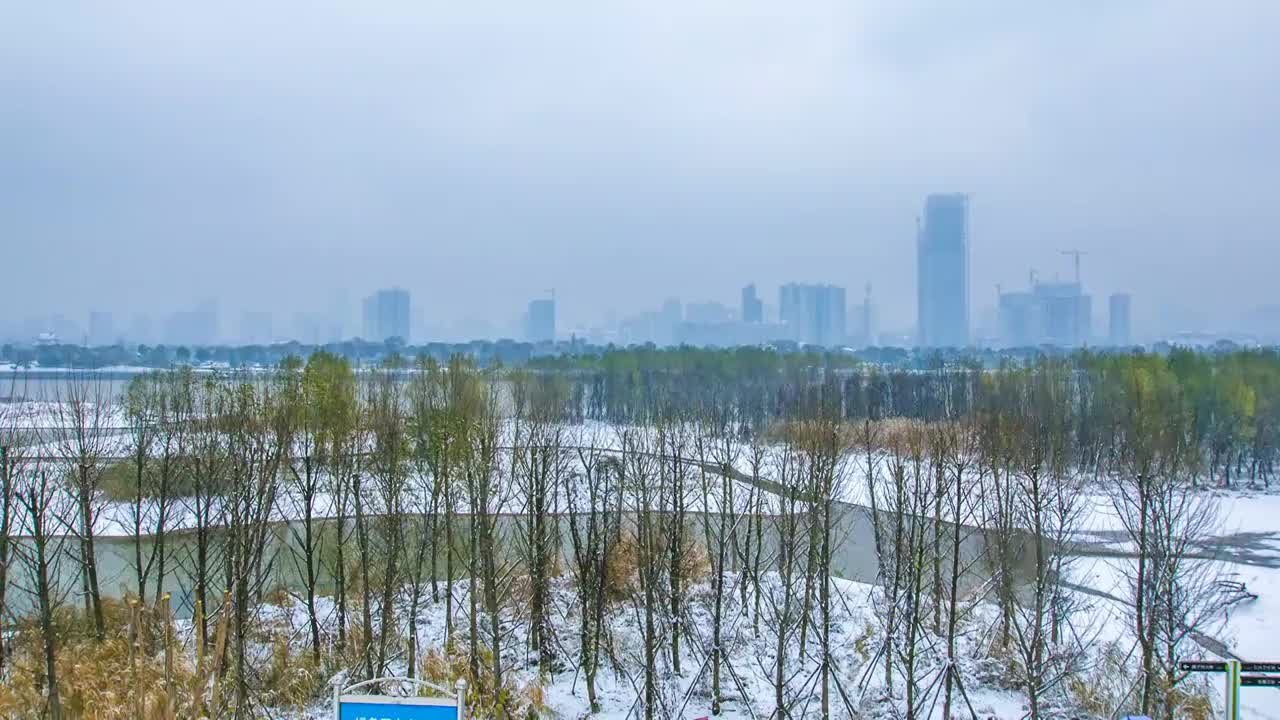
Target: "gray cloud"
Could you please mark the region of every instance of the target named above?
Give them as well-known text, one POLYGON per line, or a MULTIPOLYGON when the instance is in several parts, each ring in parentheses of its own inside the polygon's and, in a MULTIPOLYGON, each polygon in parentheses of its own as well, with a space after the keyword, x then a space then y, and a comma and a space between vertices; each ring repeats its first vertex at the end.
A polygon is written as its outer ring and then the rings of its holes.
POLYGON ((1210 322, 1228 322, 1246 308, 1279 301, 1271 282, 1280 209, 1270 196, 1280 177, 1278 59, 1274 38, 1280 5, 1262 0, 1211 4, 1173 0, 1062 3, 709 1, 686 3, 236 3, 192 7, 156 2, 115 7, 11 4, 0 12, 0 230, 6 244, 0 315, 106 309, 163 311, 218 296, 225 311, 323 309, 337 288, 355 298, 377 286, 403 284, 436 323, 483 316, 502 327, 530 296, 555 286, 568 324, 598 322, 607 307, 629 312, 673 296, 734 301, 738 286, 753 279, 766 289, 791 279, 875 285, 886 325, 905 328, 914 316, 913 225, 925 192, 958 189, 972 192, 974 307, 991 303, 995 283, 1024 283, 1028 268, 1069 274, 1061 247, 1086 248, 1085 279, 1094 291, 1133 290, 1141 319, 1153 324, 1193 308, 1210 322))

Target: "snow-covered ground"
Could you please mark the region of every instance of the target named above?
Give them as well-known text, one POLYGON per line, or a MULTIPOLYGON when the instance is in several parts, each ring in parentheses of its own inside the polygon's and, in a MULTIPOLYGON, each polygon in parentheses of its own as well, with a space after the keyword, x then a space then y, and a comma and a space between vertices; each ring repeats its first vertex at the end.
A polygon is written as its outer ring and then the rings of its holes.
MULTIPOLYGON (((880 634, 882 620, 875 610, 881 592, 872 586, 836 580, 834 584, 832 654, 835 668, 831 701, 833 717, 841 717, 898 718, 903 700, 901 676, 892 692, 887 690, 874 638, 880 634)), ((769 717, 774 705, 773 673, 778 650, 766 616, 754 627, 751 600, 740 606, 735 577, 726 586, 724 617, 725 668, 722 672, 722 717, 731 720, 759 720, 769 717)), ((559 659, 555 671, 539 673, 527 643, 527 619, 514 614, 505 618, 504 662, 517 686, 539 683, 547 706, 555 718, 590 718, 584 676, 575 671, 579 649, 577 604, 570 584, 562 579, 555 583, 553 629, 559 659)), ((669 650, 659 653, 660 701, 671 718, 698 718, 711 716, 710 634, 711 587, 703 582, 688 592, 689 613, 685 623, 680 672, 675 672, 669 650)), ((636 700, 643 688, 642 635, 636 608, 624 603, 614 606, 607 619, 612 658, 603 660, 596 684, 602 711, 593 717, 614 720, 636 717, 636 700)), ((984 674, 991 672, 978 658, 989 618, 975 614, 960 635, 960 676, 974 711, 983 719, 1016 720, 1026 713, 1018 693, 984 685, 984 674)), ((788 678, 785 694, 797 717, 812 717, 818 712, 820 694, 814 673, 818 666, 817 640, 810 634, 803 659, 795 636, 786 648, 788 678)), ((429 589, 417 611, 420 652, 442 651, 445 626, 445 602, 431 602, 429 589)), ((288 607, 269 610, 280 632, 306 638, 306 608, 295 602, 288 607)), ((939 647, 922 650, 922 677, 934 678, 944 669, 939 647)), ((455 632, 465 626, 466 586, 455 586, 455 632)), ((328 704, 316 702, 304 715, 319 720, 330 718, 328 704)), ((400 632, 408 633, 408 598, 400 596, 400 632)), ((765 578, 765 597, 780 592, 776 577, 765 578)), ((391 674, 404 674, 406 661, 402 655, 389 668, 391 674)), ((936 702, 930 717, 941 717, 942 700, 935 688, 936 702)), ((331 619, 333 606, 326 599, 320 611, 331 619)), ((955 698, 956 706, 964 706, 958 689, 955 698)))
MULTIPOLYGON (((1206 488, 1198 492, 1217 509, 1219 528, 1212 539, 1196 550, 1221 581, 1242 584, 1244 591, 1257 599, 1242 596, 1225 611, 1209 619, 1201 630, 1208 636, 1223 643, 1231 654, 1245 661, 1280 662, 1280 494, 1257 488, 1224 489, 1206 488)), ((1123 526, 1109 498, 1100 493, 1085 498, 1089 510, 1081 537, 1099 553, 1074 560, 1071 571, 1073 581, 1094 591, 1118 597, 1129 597, 1134 559, 1124 556, 1133 550, 1123 533, 1123 526)), ((1246 688, 1241 690, 1243 717, 1280 720, 1280 693, 1268 688, 1246 688)), ((1099 600, 1096 611, 1106 624, 1124 632, 1132 621, 1119 602, 1099 600)), ((1204 648, 1201 657, 1207 660, 1222 659, 1211 648, 1204 648)), ((1220 683, 1219 676, 1211 676, 1215 689, 1220 683)))
MULTIPOLYGON (((1204 549, 1220 563, 1222 578, 1241 583, 1258 598, 1237 603, 1203 629, 1240 659, 1280 662, 1280 492, 1241 488, 1230 490, 1207 489, 1199 491, 1216 504, 1221 522, 1217 541, 1204 549)), ((1070 580, 1081 587, 1077 598, 1085 607, 1082 624, 1094 644, 1131 648, 1130 619, 1121 600, 1128 594, 1130 564, 1119 518, 1109 498, 1099 490, 1080 498, 1086 510, 1079 537, 1098 550, 1072 562, 1070 580)), ((878 672, 868 672, 869 659, 858 648, 869 627, 875 627, 875 590, 869 586, 840 580, 842 615, 839 619, 843 678, 859 688, 858 704, 885 697, 878 672)), ((772 690, 766 669, 772 665, 775 649, 740 624, 731 642, 731 655, 742 686, 730 689, 725 718, 766 717, 772 706, 772 690)), ((705 658, 705 643, 690 641, 682 675, 667 677, 666 694, 684 706, 675 717, 692 718, 708 715, 705 678, 695 672, 705 658)), ((1020 696, 982 683, 981 667, 966 667, 974 682, 970 696, 980 717, 1021 718, 1024 712, 1020 696)), ((581 678, 565 671, 544 677, 547 703, 561 718, 577 718, 585 714, 586 700, 581 678)), ((609 711, 601 717, 622 720, 635 697, 633 669, 601 672, 599 689, 609 711)), ((46 428, 57 424, 57 409, 52 403, 10 403, 2 410, 21 428, 46 428)), ((1280 692, 1249 688, 1241 693, 1247 717, 1280 720, 1280 692)), ((105 504, 99 516, 101 537, 130 535, 133 511, 127 502, 105 504)), ((753 466, 751 448, 739 444, 730 455, 735 469, 749 477, 756 469, 766 480, 774 473, 780 450, 767 447, 757 467, 753 466)), ((856 454, 848 459, 842 500, 864 505, 866 496, 866 457, 856 454)), ((595 424, 573 430, 565 443, 621 447, 619 429, 595 424)), ((423 647, 440 647, 444 605, 429 604, 420 611, 423 647)), ((634 623, 622 611, 613 620, 623 654, 636 643, 634 623)), ((279 521, 298 517, 296 496, 284 485, 276 511, 279 521)), ((559 617, 559 637, 567 653, 573 653, 575 635, 571 610, 559 617)), ((115 435, 105 440, 106 455, 125 456, 128 451, 127 436, 115 435)), ((170 517, 170 528, 190 527, 195 523, 180 501, 170 517)), ((520 513, 525 503, 517 491, 504 498, 498 512, 520 513)), ((323 492, 318 498, 313 512, 321 517, 334 515, 329 495, 323 492)), ((691 476, 689 513, 701 511, 696 472, 691 476)), ((522 657, 518 631, 513 637, 513 664, 518 667, 522 657)), ((883 701, 879 708, 858 705, 860 710, 892 717, 883 701)), ((425 507, 411 479, 409 505, 425 507)), ((56 453, 56 440, 45 437, 38 448, 56 453)), ((283 613, 289 623, 298 622, 300 606, 283 613)), ((705 617, 695 617, 690 629, 706 628, 705 617)), ((503 452, 501 472, 509 472, 510 455, 503 452)), ((735 486, 744 497, 751 486, 739 482, 735 486)), ((581 469, 575 459, 565 471, 571 474, 581 469)), ((561 588, 562 606, 568 609, 567 588, 561 588)), ((1211 648, 1205 648, 1202 658, 1214 658, 1211 648)), ((707 459, 715 463, 722 459, 709 452, 707 459)), ((144 512, 154 518, 154 507, 144 507, 144 512)), ((972 633, 982 635, 976 620, 972 633)), ((686 454, 695 455, 694 447, 685 447, 686 454)))

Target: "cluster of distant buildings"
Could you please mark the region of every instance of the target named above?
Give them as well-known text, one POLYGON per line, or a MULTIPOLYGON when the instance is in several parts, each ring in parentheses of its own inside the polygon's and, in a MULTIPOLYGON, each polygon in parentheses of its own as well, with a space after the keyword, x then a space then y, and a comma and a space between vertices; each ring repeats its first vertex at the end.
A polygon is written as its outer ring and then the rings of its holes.
POLYGON ((846 304, 846 289, 835 285, 788 283, 779 287, 776 304, 767 304, 753 283, 742 288, 739 306, 735 308, 717 302, 683 303, 674 298, 666 300, 660 310, 625 318, 619 323, 614 337, 587 335, 588 342, 602 344, 611 341, 623 344, 689 345, 722 347, 786 342, 831 347, 853 344, 869 345, 874 332, 869 294, 866 303, 853 309, 854 323, 850 323, 850 310, 846 304))
MULTIPOLYGON (((1131 296, 1119 292, 1109 297, 1109 327, 1106 337, 1094 335, 1091 296, 1085 292, 1079 276, 1080 251, 1067 251, 1077 259, 1075 282, 1040 282, 1033 276, 1028 290, 999 293, 995 331, 975 334, 971 314, 969 204, 967 195, 957 193, 928 195, 917 230, 917 319, 915 333, 883 334, 878 330, 877 315, 869 284, 860 304, 849 306, 846 288, 837 285, 788 283, 778 288, 777 305, 766 305, 753 283, 743 288, 738 310, 715 303, 689 304, 682 309, 679 300, 668 299, 660 310, 622 320, 616 339, 623 344, 642 343, 726 346, 784 341, 826 347, 842 346, 861 347, 880 345, 960 348, 973 346, 1018 347, 1049 345, 1072 347, 1094 344, 1125 346, 1132 343, 1131 296)), ((587 338, 595 343, 614 338, 587 338)))
MULTIPOLYGON (((962 193, 928 195, 917 223, 917 317, 913 331, 881 333, 870 284, 854 305, 843 285, 786 282, 768 302, 754 283, 743 286, 737 307, 713 301, 685 303, 670 297, 658 309, 620 318, 613 316, 600 328, 566 330, 558 324, 555 292, 529 302, 516 333, 533 344, 551 344, 573 336, 591 344, 729 346, 788 343, 828 347, 910 346, 927 347, 1000 347, 1112 345, 1125 347, 1133 343, 1131 295, 1119 291, 1106 298, 1106 330, 1094 328, 1094 304, 1080 277, 1080 250, 1063 250, 1076 260, 1073 281, 1042 281, 1032 272, 1026 289, 1006 290, 997 286, 998 302, 976 330, 971 311, 969 198, 962 193)), ((265 345, 286 338, 310 344, 332 342, 355 336, 378 343, 397 338, 406 343, 440 339, 423 330, 421 313, 412 307, 410 292, 402 288, 379 289, 362 300, 358 331, 343 324, 342 300, 329 313, 296 313, 292 329, 279 333, 269 312, 242 312, 237 343, 265 345)), ((122 341, 196 346, 220 343, 217 303, 208 302, 169 315, 155 328, 147 315, 135 315, 128 326, 117 326, 110 312, 91 311, 86 329, 62 316, 28 319, 21 332, 35 344, 73 343, 100 346, 122 341)))
POLYGON ((923 220, 918 226, 917 255, 917 344, 922 347, 965 347, 975 345, 1003 347, 1023 347, 1049 345, 1068 348, 1094 344, 1125 346, 1132 344, 1132 297, 1124 292, 1111 295, 1108 302, 1109 324, 1107 335, 1099 338, 1093 331, 1093 309, 1091 296, 1085 292, 1080 273, 1081 250, 1063 250, 1075 258, 1075 277, 1073 282, 1040 282, 1033 271, 1027 290, 1005 292, 998 287, 997 321, 994 336, 975 338, 971 337, 969 245, 969 212, 967 195, 958 194, 932 194, 925 201, 923 220))

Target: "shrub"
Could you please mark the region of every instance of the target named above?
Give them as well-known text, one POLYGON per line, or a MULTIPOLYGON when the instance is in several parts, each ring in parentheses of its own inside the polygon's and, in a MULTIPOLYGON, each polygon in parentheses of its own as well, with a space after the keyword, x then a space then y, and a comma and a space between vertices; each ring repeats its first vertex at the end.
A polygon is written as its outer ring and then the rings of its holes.
MULTIPOLYGON (((109 633, 102 643, 94 639, 93 620, 79 608, 61 607, 54 618, 58 652, 56 667, 64 717, 103 720, 132 720, 140 716, 146 720, 163 717, 167 694, 164 675, 163 622, 152 613, 144 613, 139 652, 131 665, 127 634, 128 610, 122 603, 103 600, 109 633)), ((46 703, 43 646, 43 636, 31 620, 22 620, 17 626, 11 647, 13 654, 8 680, 0 686, 0 718, 42 718, 46 703)), ((189 658, 175 647, 173 684, 177 717, 193 717, 195 677, 189 658)))
POLYGON ((470 677, 468 654, 451 641, 442 653, 439 649, 429 650, 420 663, 420 678, 439 687, 452 689, 459 678, 467 679, 466 701, 469 717, 478 720, 492 720, 512 718, 537 718, 550 716, 541 682, 535 679, 525 684, 517 684, 508 676, 500 688, 495 687, 493 675, 485 670, 491 666, 492 655, 481 648, 480 677, 470 677))

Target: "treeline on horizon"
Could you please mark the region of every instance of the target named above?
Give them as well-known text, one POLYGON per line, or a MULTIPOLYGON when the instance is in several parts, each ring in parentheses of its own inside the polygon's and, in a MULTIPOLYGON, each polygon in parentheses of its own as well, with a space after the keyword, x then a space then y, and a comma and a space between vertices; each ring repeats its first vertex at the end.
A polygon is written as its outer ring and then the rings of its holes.
MULTIPOLYGON (((1065 413, 1062 430, 1071 434, 1078 467, 1094 468, 1103 463, 1108 441, 1141 409, 1155 412, 1200 464, 1200 471, 1228 484, 1242 477, 1270 482, 1280 447, 1280 352, 1270 349, 1211 352, 1177 349, 1164 353, 1082 351, 1062 356, 1003 357, 996 365, 963 353, 925 355, 895 364, 869 362, 851 353, 781 351, 765 348, 708 349, 639 347, 533 358, 521 364, 481 363, 473 355, 390 352, 371 365, 328 350, 283 357, 274 368, 297 368, 319 361, 355 372, 359 368, 388 368, 412 373, 459 362, 508 378, 525 374, 551 386, 562 400, 561 415, 568 422, 596 421, 622 425, 650 424, 664 418, 728 414, 742 438, 762 430, 778 421, 821 417, 853 423, 896 418, 933 422, 1012 412, 1065 413)), ((15 371, 3 390, 21 397, 23 371, 15 371)), ((233 379, 238 371, 229 369, 222 374, 233 379)))
MULTIPOLYGON (((1008 348, 904 348, 900 347, 816 348, 781 339, 766 346, 743 346, 731 348, 706 348, 690 346, 659 347, 651 343, 640 345, 594 345, 579 339, 566 342, 536 344, 508 339, 448 343, 440 342, 408 345, 396 338, 381 342, 353 339, 316 345, 292 341, 261 345, 118 344, 98 346, 59 344, 28 346, 12 343, 0 344, 0 364, 11 364, 24 369, 97 369, 119 367, 167 369, 186 365, 265 368, 275 367, 286 358, 324 352, 343 357, 355 365, 373 366, 394 355, 409 357, 431 357, 441 364, 460 354, 484 368, 495 365, 566 369, 591 368, 637 356, 639 362, 664 366, 694 362, 757 362, 760 355, 800 356, 789 362, 809 365, 815 362, 841 366, 860 363, 924 370, 937 362, 975 362, 992 369, 1010 361, 1027 363, 1043 357, 1068 357, 1077 351, 1055 346, 1008 348)), ((1205 350, 1217 354, 1236 352, 1241 347, 1225 340, 1205 350)), ((1165 355, 1175 347, 1159 342, 1151 350, 1165 355)), ((1109 348, 1104 352, 1131 352, 1134 348, 1109 348)))
POLYGON ((1273 350, 1248 350, 1210 354, 1177 349, 1169 353, 1079 353, 1065 357, 1043 357, 1025 362, 1007 360, 993 370, 971 359, 950 363, 937 358, 927 370, 821 361, 825 358, 742 352, 721 355, 620 353, 607 355, 594 362, 573 363, 562 360, 531 365, 536 371, 554 376, 569 387, 568 416, 619 424, 650 423, 671 415, 696 416, 729 408, 744 438, 778 421, 823 417, 854 423, 900 418, 926 422, 1019 415, 1055 420, 1070 437, 1077 467, 1087 470, 1105 467, 1118 437, 1141 418, 1167 426, 1169 442, 1201 464, 1199 470, 1229 485, 1241 477, 1268 482, 1274 476, 1280 443, 1280 354, 1273 350))

